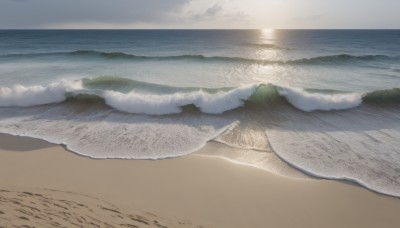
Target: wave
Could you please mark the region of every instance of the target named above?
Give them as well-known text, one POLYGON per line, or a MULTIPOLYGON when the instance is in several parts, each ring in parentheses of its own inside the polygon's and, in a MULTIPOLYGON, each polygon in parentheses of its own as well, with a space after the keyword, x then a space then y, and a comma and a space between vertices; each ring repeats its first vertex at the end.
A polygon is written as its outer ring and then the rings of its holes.
POLYGON ((390 67, 391 71, 395 72, 400 73, 400 68, 398 68, 392 67, 391 69, 390 67))
POLYGON ((181 107, 189 105, 193 105, 199 109, 204 113, 213 114, 220 114, 226 111, 237 108, 243 105, 245 100, 246 100, 253 94, 256 89, 256 85, 252 85, 248 86, 243 86, 227 92, 220 92, 213 94, 208 93, 201 90, 189 93, 177 93, 170 95, 152 95, 136 93, 134 91, 127 94, 111 91, 107 91, 104 96, 106 103, 115 108, 124 111, 132 113, 140 113, 158 115, 179 113, 182 111, 181 107))
POLYGON ((105 77, 79 80, 73 81, 64 81, 46 86, 26 86, 18 85, 0 88, 0 107, 18 106, 23 107, 57 103, 72 99, 98 102, 99 100, 111 107, 120 111, 137 114, 162 115, 181 113, 184 107, 193 106, 205 114, 219 114, 242 107, 247 108, 272 108, 277 105, 284 105, 288 104, 304 112, 339 110, 354 108, 365 102, 373 104, 382 104, 400 102, 400 88, 396 88, 365 93, 343 92, 328 90, 318 90, 284 87, 271 84, 246 85, 235 88, 225 88, 215 89, 188 87, 184 88, 159 85, 121 78, 105 77), (144 84, 146 88, 136 89, 144 84))
POLYGON ((291 88, 283 88, 279 90, 279 94, 286 97, 289 102, 294 106, 299 109, 304 111, 308 111, 324 110, 322 111, 339 110, 353 108, 360 105, 362 102, 362 93, 329 94, 324 94, 310 93, 305 91, 301 89, 291 88))
POLYGON ((215 56, 193 55, 160 56, 143 56, 130 54, 122 52, 102 52, 90 50, 78 50, 70 52, 48 53, 15 54, 0 55, 0 59, 21 58, 31 58, 62 57, 78 57, 87 59, 94 58, 99 58, 109 60, 119 60, 142 61, 191 61, 214 62, 220 62, 237 63, 267 65, 275 64, 286 65, 318 65, 341 64, 348 64, 360 62, 383 61, 400 61, 400 56, 372 55, 354 55, 342 54, 336 55, 320 56, 309 58, 304 58, 284 61, 276 60, 271 60, 255 59, 239 57, 215 56))
POLYGON ((375 91, 368 93, 364 95, 363 100, 369 103, 377 103, 381 104, 390 103, 396 103, 400 102, 400 88, 393 88, 391 89, 390 89, 375 91))
POLYGON ((59 83, 52 83, 47 86, 30 86, 16 85, 12 87, 4 87, 0 88, 0 107, 18 106, 23 107, 63 102, 66 98, 65 95, 67 92, 82 89, 82 85, 80 81, 68 82, 70 81, 63 81, 59 83))
POLYGON ((398 159, 400 145, 398 140, 400 136, 398 124, 400 103, 400 88, 388 89, 363 93, 351 93, 342 91, 292 88, 270 84, 248 85, 235 88, 224 88, 214 89, 189 87, 185 88, 172 87, 148 83, 122 78, 102 77, 73 81, 64 81, 43 86, 18 86, 0 88, 0 132, 33 137, 64 145, 69 149, 81 155, 95 158, 156 159, 181 156, 192 153, 204 146, 206 142, 213 140, 246 149, 259 149, 264 152, 272 150, 291 165, 312 175, 320 177, 351 180, 376 191, 391 195, 399 196, 398 159), (385 105, 392 108, 386 112, 377 112, 368 105, 385 105), (189 105, 211 115, 199 115, 184 107, 189 105), (367 106, 343 112, 329 112, 329 110, 338 110, 356 107, 365 103, 367 106), (315 110, 323 110, 327 112, 308 113, 315 110), (129 113, 144 113, 149 115, 133 115, 129 113), (180 113, 184 115, 164 115, 180 113), (145 90, 139 90, 144 84, 145 90), (378 157, 376 151, 381 152, 378 157))

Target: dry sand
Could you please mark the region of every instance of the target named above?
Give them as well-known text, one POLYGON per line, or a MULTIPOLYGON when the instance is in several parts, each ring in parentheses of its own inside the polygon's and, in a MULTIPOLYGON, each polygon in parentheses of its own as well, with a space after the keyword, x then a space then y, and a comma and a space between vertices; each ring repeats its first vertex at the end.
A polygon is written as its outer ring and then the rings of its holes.
MULTIPOLYGON (((13 225, 27 225, 39 227, 54 226, 58 224, 70 227, 74 224, 86 227, 118 227, 122 224, 133 227, 316 227, 400 227, 400 199, 375 193, 355 185, 327 180, 285 178, 253 167, 235 164, 224 159, 193 155, 172 159, 153 161, 121 160, 97 160, 79 156, 67 151, 63 147, 28 138, 0 135, 0 224, 6 227, 13 225)), ((218 150, 218 146, 209 144, 203 150, 218 150)))
POLYGON ((127 211, 122 210, 116 206, 97 198, 77 193, 44 189, 36 189, 16 187, 0 188, 0 227, 156 227, 160 228, 173 227, 201 227, 201 225, 192 224, 191 222, 177 219, 173 220, 169 220, 158 216, 154 214, 131 210, 127 211))

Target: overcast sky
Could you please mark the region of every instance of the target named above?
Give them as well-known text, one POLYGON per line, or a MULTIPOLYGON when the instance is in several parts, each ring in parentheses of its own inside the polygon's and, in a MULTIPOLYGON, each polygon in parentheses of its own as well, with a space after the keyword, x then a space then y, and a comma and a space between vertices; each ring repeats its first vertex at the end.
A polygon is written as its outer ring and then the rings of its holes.
POLYGON ((400 0, 0 0, 0 28, 4 29, 21 28, 164 28, 297 28, 301 29, 320 28, 400 28, 400 0))

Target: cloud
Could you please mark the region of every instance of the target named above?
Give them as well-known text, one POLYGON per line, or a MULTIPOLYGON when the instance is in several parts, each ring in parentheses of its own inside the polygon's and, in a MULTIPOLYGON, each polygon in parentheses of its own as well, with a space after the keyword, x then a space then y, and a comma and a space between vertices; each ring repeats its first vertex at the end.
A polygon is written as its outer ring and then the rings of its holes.
POLYGON ((204 16, 208 17, 212 17, 218 15, 218 14, 223 12, 223 10, 222 6, 218 3, 215 4, 211 7, 206 10, 203 15, 204 16))
POLYGON ((191 0, 188 0, 101 0, 0 0, 0 28, 37 28, 48 27, 49 25, 66 24, 77 24, 82 23, 91 24, 101 23, 110 24, 149 23, 153 22, 164 23, 171 19, 170 16, 174 10, 181 7, 191 0))
POLYGON ((224 10, 222 6, 218 3, 215 3, 214 5, 208 8, 203 12, 194 14, 189 16, 190 17, 193 19, 197 20, 214 19, 218 16, 220 16, 224 15, 224 10))
POLYGON ((17 28, 131 28, 179 28, 232 27, 238 24, 248 23, 250 16, 242 9, 238 10, 236 7, 236 1, 220 0, 216 2, 215 0, 0 0, 0 29, 17 28))
POLYGON ((250 16, 243 11, 231 10, 227 10, 225 5, 219 2, 216 3, 208 7, 204 10, 200 12, 196 12, 190 11, 187 12, 182 14, 182 17, 188 19, 188 20, 201 21, 209 20, 216 21, 243 21, 248 19, 249 17, 250 16))

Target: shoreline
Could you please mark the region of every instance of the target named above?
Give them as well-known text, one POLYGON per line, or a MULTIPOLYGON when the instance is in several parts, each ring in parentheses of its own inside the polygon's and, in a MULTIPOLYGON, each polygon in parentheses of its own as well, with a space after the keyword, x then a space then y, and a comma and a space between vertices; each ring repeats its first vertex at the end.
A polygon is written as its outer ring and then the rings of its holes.
MULTIPOLYGON (((400 227, 400 219, 397 213, 400 209, 400 199, 376 193, 356 185, 333 180, 317 179, 291 178, 277 175, 258 168, 234 163, 221 158, 204 155, 201 150, 230 150, 224 146, 208 144, 198 152, 182 157, 160 160, 93 159, 75 154, 66 150, 61 146, 30 138, 0 134, 0 189, 12 189, 16 192, 25 189, 34 189, 41 192, 50 189, 64 192, 60 197, 66 197, 64 193, 71 192, 87 195, 109 202, 124 211, 145 211, 165 218, 169 221, 189 221, 193 224, 200 224, 204 227, 374 227, 400 227)), ((0 196, 6 194, 0 191, 0 196)))

